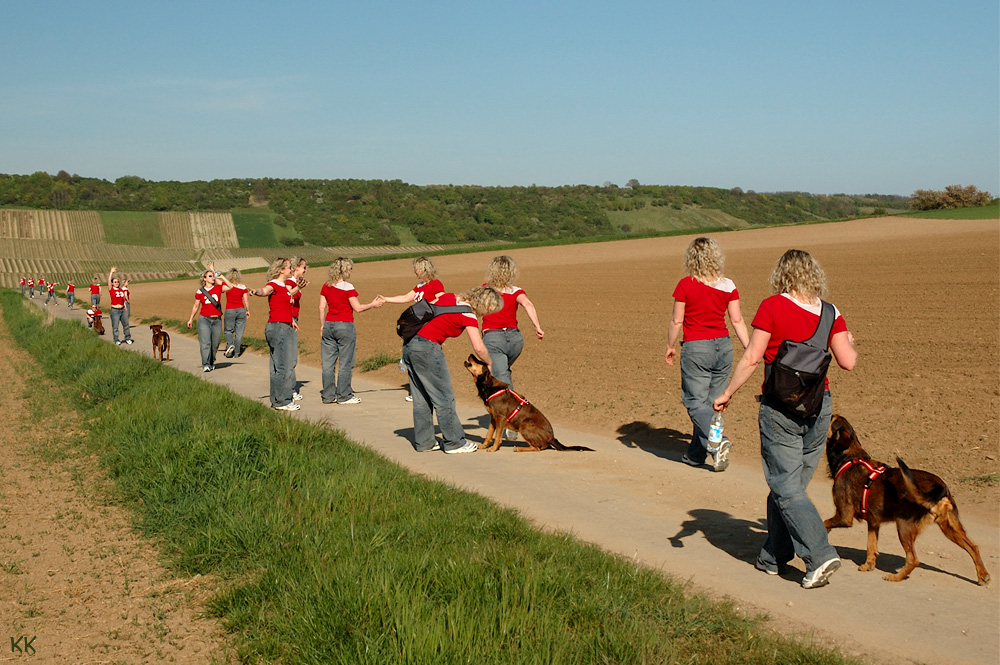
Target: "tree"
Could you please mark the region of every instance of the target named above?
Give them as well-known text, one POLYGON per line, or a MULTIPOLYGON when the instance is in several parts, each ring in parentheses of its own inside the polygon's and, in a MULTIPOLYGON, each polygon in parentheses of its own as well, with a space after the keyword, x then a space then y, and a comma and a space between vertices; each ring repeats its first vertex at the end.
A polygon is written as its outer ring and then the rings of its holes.
POLYGON ((987 204, 993 199, 989 192, 981 191, 972 185, 964 187, 960 185, 948 185, 944 191, 928 190, 916 190, 911 198, 910 209, 917 210, 951 209, 982 206, 987 204))

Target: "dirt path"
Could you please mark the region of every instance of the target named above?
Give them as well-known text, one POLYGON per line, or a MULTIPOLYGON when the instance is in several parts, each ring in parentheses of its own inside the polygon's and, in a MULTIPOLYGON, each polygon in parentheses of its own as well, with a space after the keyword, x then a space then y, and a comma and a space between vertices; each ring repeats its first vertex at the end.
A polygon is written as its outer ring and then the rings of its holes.
MULTIPOLYGON (((538 307, 548 334, 544 343, 529 342, 515 373, 520 389, 551 416, 562 441, 596 448, 593 454, 513 455, 506 447, 498 453, 454 456, 416 454, 409 445, 412 422, 397 369, 387 368, 372 375, 355 374, 355 390, 365 401, 350 407, 322 406, 315 356, 304 355, 298 372, 306 395, 299 417, 328 422, 413 471, 469 488, 515 508, 543 528, 572 531, 581 538, 686 580, 696 587, 770 614, 776 629, 810 636, 883 663, 995 664, 1000 656, 1000 585, 977 587, 971 560, 934 529, 917 541, 923 565, 903 584, 883 582, 880 575, 901 566, 902 552, 891 527, 883 531, 878 573, 858 573, 866 539, 861 526, 835 531, 831 540, 847 563, 829 587, 811 592, 799 589, 801 567, 778 579, 760 574, 751 565, 762 540, 765 487, 756 450, 754 405, 748 391, 733 406, 729 425, 737 445, 732 467, 723 475, 681 465, 689 424, 679 402, 679 377, 662 363, 663 326, 686 237, 590 246, 518 251, 525 287, 538 307)), ((995 579, 1000 573, 1000 534, 996 484, 961 481, 997 473, 1000 378, 998 374, 1000 224, 992 222, 934 222, 894 219, 720 234, 749 319, 763 295, 763 284, 775 258, 790 245, 818 254, 830 277, 833 296, 859 340, 863 360, 857 372, 833 374, 837 409, 851 417, 869 451, 884 460, 899 452, 912 466, 936 471, 952 484, 966 525, 995 579)), ((231 362, 220 359, 218 372, 202 375, 195 340, 175 334, 173 366, 263 402, 267 395, 266 359, 248 354, 231 362)), ((134 315, 187 318, 195 286, 175 283, 134 286, 134 315)), ((354 278, 363 298, 406 292, 414 281, 406 261, 359 265, 354 278)), ((359 358, 398 346, 390 327, 399 309, 359 316, 359 358)), ((458 289, 479 282, 489 254, 438 259, 447 286, 458 289)), ((463 339, 445 346, 458 396, 472 396, 471 385, 460 364, 469 347, 463 339)), ((458 407, 469 438, 479 441, 485 433, 482 407, 465 400, 458 407)), ((829 479, 818 472, 809 490, 822 515, 832 514, 829 479)), ((304 348, 314 348, 317 323, 303 310, 304 348)), ((149 354, 148 331, 138 327, 133 350, 149 354)), ((251 321, 262 328, 263 301, 257 299, 251 321)), ((316 287, 326 271, 313 269, 316 287)))
POLYGON ((20 660, 35 663, 225 663, 226 647, 218 625, 198 615, 212 585, 206 578, 173 579, 158 562, 154 544, 136 536, 124 511, 101 500, 95 488, 103 483, 95 459, 77 456, 73 441, 82 436, 80 419, 60 409, 30 357, 12 342, 0 318, 0 374, 6 377, 0 395, 4 408, 4 426, 0 431, 0 585, 5 590, 0 595, 0 662, 20 660))

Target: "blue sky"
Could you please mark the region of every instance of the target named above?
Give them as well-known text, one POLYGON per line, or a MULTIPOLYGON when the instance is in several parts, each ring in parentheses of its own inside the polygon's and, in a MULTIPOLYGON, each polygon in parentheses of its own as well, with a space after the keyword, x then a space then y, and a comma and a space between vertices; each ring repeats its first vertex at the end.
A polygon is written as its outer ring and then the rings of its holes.
POLYGON ((880 2, 660 1, 653 2, 443 1, 405 2, 50 2, 5 2, 5 32, 0 49, 0 173, 70 172, 113 180, 123 175, 183 181, 241 177, 398 179, 415 184, 546 185, 624 183, 741 187, 746 190, 903 194, 961 183, 1000 193, 1000 9, 996 0, 880 2))

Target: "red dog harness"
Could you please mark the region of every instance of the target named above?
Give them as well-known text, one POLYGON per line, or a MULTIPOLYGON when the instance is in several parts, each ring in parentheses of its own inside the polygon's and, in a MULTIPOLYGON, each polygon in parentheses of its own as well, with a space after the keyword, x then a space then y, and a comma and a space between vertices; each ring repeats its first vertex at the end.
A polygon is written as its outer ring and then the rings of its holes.
POLYGON ((514 417, 521 409, 524 406, 529 402, 509 388, 505 388, 500 390, 489 396, 486 400, 487 402, 505 393, 509 393, 513 398, 519 402, 519 406, 507 416, 507 422, 511 421, 514 417))
POLYGON ((860 464, 866 467, 869 472, 862 495, 861 515, 863 519, 867 513, 869 490, 875 479, 886 471, 887 467, 883 465, 876 467, 867 460, 861 459, 856 459, 845 462, 836 473, 834 480, 838 479, 847 469, 856 464, 860 464))

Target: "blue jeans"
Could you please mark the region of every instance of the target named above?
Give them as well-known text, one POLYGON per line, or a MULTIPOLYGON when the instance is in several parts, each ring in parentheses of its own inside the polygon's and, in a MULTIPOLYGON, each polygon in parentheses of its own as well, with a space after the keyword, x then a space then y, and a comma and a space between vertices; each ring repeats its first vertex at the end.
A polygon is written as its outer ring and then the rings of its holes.
POLYGON ((483 341, 491 357, 493 376, 499 380, 506 383, 512 388, 511 366, 521 353, 524 343, 521 332, 515 328, 504 330, 492 330, 484 332, 483 341))
POLYGON ((356 330, 353 322, 325 321, 323 326, 321 340, 322 386, 321 395, 323 403, 343 402, 354 397, 351 385, 352 374, 355 364, 356 330), (339 376, 336 367, 339 358, 339 376))
MULTIPOLYGON (((298 384, 295 369, 297 365, 298 357, 298 347, 299 333, 295 328, 291 328, 292 340, 287 349, 288 357, 287 361, 289 368, 293 392, 297 392, 298 388, 298 384)), ((298 320, 296 317, 296 324, 298 320)))
POLYGON ((293 330, 290 323, 268 322, 265 327, 265 338, 268 344, 270 352, 270 400, 272 407, 283 406, 292 402, 293 394, 292 378, 288 347, 292 344, 292 336, 293 330))
POLYGON ((123 308, 120 309, 110 308, 110 316, 113 341, 118 343, 118 334, 119 324, 121 325, 123 334, 125 340, 131 339, 128 312, 123 308))
POLYGON ((242 307, 238 308, 226 309, 224 315, 224 333, 228 345, 234 347, 236 356, 240 355, 242 346, 242 338, 245 330, 247 319, 246 309, 242 307))
POLYGON ((759 424, 764 475, 770 490, 767 500, 767 516, 768 536, 758 556, 768 566, 784 565, 797 554, 805 563, 809 573, 827 561, 838 556, 834 547, 830 545, 822 518, 806 493, 806 488, 824 455, 827 433, 832 414, 832 399, 830 393, 826 391, 820 413, 809 418, 798 418, 790 416, 770 405, 765 397, 760 405, 759 424))
POLYGON ((67 295, 67 304, 69 308, 72 308, 74 304, 75 300, 75 292, 68 292, 67 295))
POLYGON ((686 409, 693 425, 692 439, 686 453, 687 457, 696 463, 704 463, 707 457, 708 435, 711 419, 714 413, 713 400, 725 390, 733 363, 733 351, 731 339, 727 336, 714 339, 686 341, 682 344, 680 358, 682 385, 682 402, 686 409))
POLYGON ((409 370, 413 409, 414 431, 414 448, 419 451, 430 451, 435 444, 433 413, 436 412, 443 440, 442 447, 448 451, 466 445, 464 431, 459 420, 448 367, 441 345, 418 335, 412 338, 403 348, 403 359, 409 370))
POLYGON ((203 316, 199 316, 198 323, 198 333, 200 348, 202 365, 212 367, 215 365, 216 354, 221 336, 222 323, 221 318, 212 318, 203 316))
POLYGON ((100 294, 91 294, 91 301, 93 306, 98 306, 100 302, 100 294))

